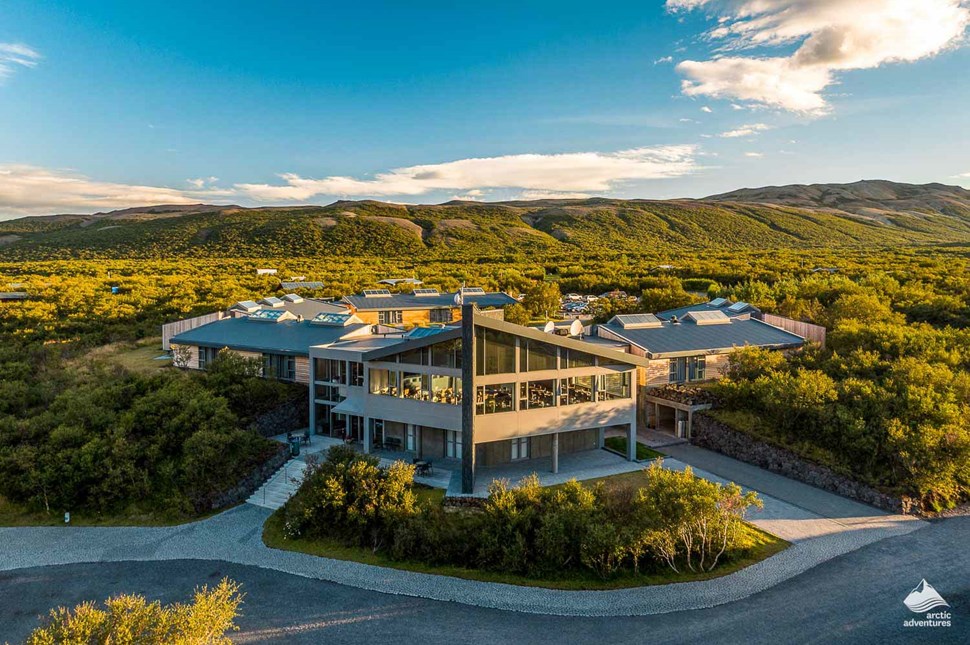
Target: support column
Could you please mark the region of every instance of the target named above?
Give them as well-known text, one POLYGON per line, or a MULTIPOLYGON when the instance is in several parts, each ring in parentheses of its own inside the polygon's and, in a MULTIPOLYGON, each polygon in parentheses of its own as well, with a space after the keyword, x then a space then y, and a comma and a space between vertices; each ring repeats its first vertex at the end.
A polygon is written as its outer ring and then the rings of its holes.
POLYGON ((628 461, 636 461, 637 445, 636 423, 630 423, 628 431, 628 461))
POLYGON ((309 425, 310 433, 314 435, 317 433, 316 412, 317 405, 315 402, 315 378, 314 359, 311 355, 309 359, 309 398, 309 425))
POLYGON ((462 460, 461 490, 463 494, 470 494, 474 493, 475 473, 475 443, 474 436, 475 402, 475 389, 474 378, 476 371, 475 360, 474 305, 462 305, 461 337, 462 341, 462 460))
POLYGON ((552 472, 556 475, 559 471, 559 432, 552 434, 552 472))
POLYGON ((598 427, 598 448, 603 449, 605 446, 605 431, 606 431, 605 427, 598 427))
POLYGON ((372 420, 368 417, 364 417, 363 424, 363 450, 365 454, 369 454, 371 452, 372 440, 372 429, 371 424, 372 420))

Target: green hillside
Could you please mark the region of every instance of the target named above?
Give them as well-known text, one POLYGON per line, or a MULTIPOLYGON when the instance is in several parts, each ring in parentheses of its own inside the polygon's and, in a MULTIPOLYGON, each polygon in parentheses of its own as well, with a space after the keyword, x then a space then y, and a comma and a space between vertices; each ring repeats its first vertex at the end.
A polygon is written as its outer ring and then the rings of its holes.
POLYGON ((309 257, 375 255, 390 257, 488 257, 581 252, 651 253, 659 250, 809 248, 884 246, 970 241, 970 216, 933 213, 916 215, 898 212, 878 220, 829 211, 763 204, 682 200, 661 201, 592 199, 494 203, 455 202, 439 205, 400 205, 372 201, 340 202, 322 207, 248 209, 211 207, 212 211, 175 213, 153 218, 121 212, 98 215, 23 219, 0 222, 0 259, 212 257, 309 257))

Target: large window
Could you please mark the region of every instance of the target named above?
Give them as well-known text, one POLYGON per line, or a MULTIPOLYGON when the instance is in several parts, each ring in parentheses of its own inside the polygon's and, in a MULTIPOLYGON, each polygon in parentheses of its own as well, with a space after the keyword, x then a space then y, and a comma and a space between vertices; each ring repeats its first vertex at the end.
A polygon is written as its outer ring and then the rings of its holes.
POLYGON ((572 349, 567 349, 563 348, 563 368, 576 368, 591 367, 595 365, 595 357, 587 353, 572 349))
POLYGON ((286 381, 292 381, 296 379, 296 374, 295 357, 276 354, 264 354, 264 376, 286 381))
POLYGON ((317 384, 314 386, 315 398, 318 400, 338 403, 344 400, 345 397, 341 396, 339 386, 326 384, 317 384))
POLYGON ((399 396, 399 372, 383 369, 369 369, 369 393, 392 396, 399 396))
POLYGON ((593 402, 594 398, 594 385, 595 377, 591 375, 585 376, 573 377, 560 380, 560 405, 570 405, 593 402))
POLYGON ((207 347, 200 347, 198 349, 198 365, 199 369, 205 369, 217 358, 219 351, 217 348, 207 347))
POLYGON ((513 411, 514 409, 515 383, 506 383, 486 386, 478 386, 476 394, 476 414, 489 414, 513 411))
POLYGON ((450 458, 461 458, 462 448, 462 435, 461 431, 446 431, 446 455, 450 458))
POLYGON ((428 348, 417 348, 401 353, 398 357, 398 361, 401 363, 416 365, 428 365, 428 348))
POLYGON ((529 456, 529 437, 524 437, 522 438, 515 438, 511 440, 511 459, 514 460, 527 459, 529 456))
POLYGON ((344 360, 332 359, 323 359, 317 358, 314 366, 315 372, 314 378, 318 381, 328 382, 333 383, 346 384, 346 363, 344 360))
POLYGON ((630 398, 631 394, 630 389, 630 372, 624 372, 618 373, 602 375, 598 376, 597 397, 597 401, 606 401, 618 399, 630 398))
POLYGON ((505 333, 481 327, 476 327, 476 370, 478 375, 515 373, 515 336, 505 333))
POLYGON ((669 361, 669 375, 668 379, 670 383, 681 383, 691 381, 700 381, 706 378, 706 356, 696 356, 694 357, 687 357, 671 358, 669 361))
POLYGON ((364 367, 361 362, 353 361, 349 363, 350 367, 349 376, 349 384, 353 386, 362 387, 364 384, 364 367))
POLYGON ((521 339, 520 344, 520 371, 524 372, 544 370, 553 370, 557 368, 557 347, 550 344, 529 339, 521 339))
POLYGON ((555 406, 555 380, 540 380, 538 381, 522 382, 519 384, 520 392, 520 398, 519 409, 522 410, 551 407, 555 406))
POLYGON ((431 309, 429 315, 429 319, 431 323, 446 323, 451 322, 453 318, 451 308, 443 308, 441 309, 431 309))
POLYGON ((428 401, 430 399, 429 384, 429 375, 407 372, 403 372, 401 379, 401 390, 403 398, 408 398, 416 400, 428 401))
POLYGON ((431 375, 431 402, 459 405, 462 400, 462 380, 458 377, 435 375, 431 375))
POLYGON ((378 312, 378 324, 399 324, 403 322, 403 312, 400 310, 386 310, 378 312))
POLYGON ((456 368, 460 369, 462 366, 462 346, 460 338, 455 340, 438 343, 431 347, 431 364, 436 367, 449 368, 456 368))

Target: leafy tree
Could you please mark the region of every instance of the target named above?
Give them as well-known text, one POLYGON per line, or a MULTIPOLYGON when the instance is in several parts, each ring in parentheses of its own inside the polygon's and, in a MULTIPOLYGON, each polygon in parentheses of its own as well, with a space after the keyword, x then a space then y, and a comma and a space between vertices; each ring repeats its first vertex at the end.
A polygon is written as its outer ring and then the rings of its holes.
POLYGON ((534 317, 539 317, 547 319, 559 310, 561 301, 561 294, 559 286, 556 282, 541 281, 534 284, 526 290, 522 303, 526 310, 531 313, 534 317))
POLYGON ((531 320, 530 314, 522 304, 518 303, 513 303, 504 307, 504 319, 508 322, 521 325, 528 325, 531 320))

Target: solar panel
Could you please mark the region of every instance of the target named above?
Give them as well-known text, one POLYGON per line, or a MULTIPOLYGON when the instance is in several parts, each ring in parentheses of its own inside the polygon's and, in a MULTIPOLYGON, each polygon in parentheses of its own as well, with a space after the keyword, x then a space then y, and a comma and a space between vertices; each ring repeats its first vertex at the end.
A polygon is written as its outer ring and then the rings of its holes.
POLYGON ((708 303, 711 306, 719 308, 729 304, 730 301, 725 298, 719 297, 712 300, 708 303))
POLYGON ((728 310, 732 312, 740 312, 746 309, 750 306, 748 303, 739 301, 728 307, 728 310))
POLYGON ((414 289, 413 295, 419 297, 435 296, 439 295, 438 289, 427 288, 420 289, 414 289))
POLYGON ((642 314, 629 314, 617 315, 614 318, 620 326, 626 329, 645 328, 658 327, 662 326, 662 321, 653 314, 647 313, 642 314))
POLYGON ((486 293, 483 288, 474 287, 470 287, 464 288, 464 287, 459 291, 465 295, 483 295, 486 293))
POLYGON ((366 297, 387 297, 391 296, 391 292, 386 289, 365 289, 362 294, 366 297))

